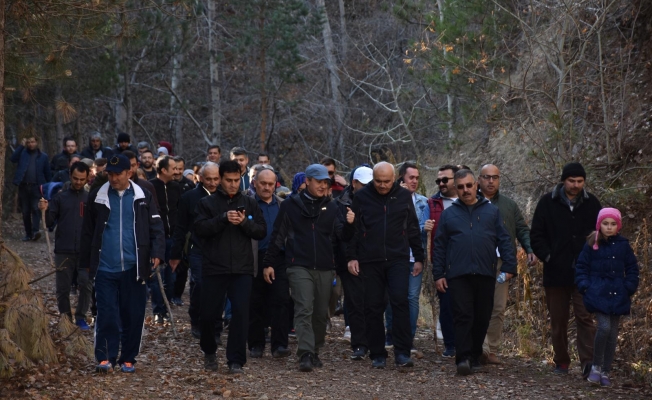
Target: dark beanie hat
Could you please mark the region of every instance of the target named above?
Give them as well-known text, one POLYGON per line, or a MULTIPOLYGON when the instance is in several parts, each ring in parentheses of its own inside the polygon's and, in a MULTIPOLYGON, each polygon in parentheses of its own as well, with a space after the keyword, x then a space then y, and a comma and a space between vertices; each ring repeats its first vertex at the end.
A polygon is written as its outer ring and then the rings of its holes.
POLYGON ((572 162, 565 165, 563 169, 561 177, 561 181, 565 181, 569 177, 581 177, 586 178, 586 173, 582 165, 576 162, 572 162))
POLYGON ((130 136, 126 133, 119 133, 117 138, 117 142, 119 143, 124 142, 129 142, 130 144, 130 136))

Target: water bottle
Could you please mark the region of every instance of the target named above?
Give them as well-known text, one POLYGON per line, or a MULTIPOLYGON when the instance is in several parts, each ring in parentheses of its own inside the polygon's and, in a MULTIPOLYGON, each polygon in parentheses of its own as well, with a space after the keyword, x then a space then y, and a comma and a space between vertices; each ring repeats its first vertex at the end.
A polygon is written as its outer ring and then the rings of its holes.
POLYGON ((500 284, 504 283, 506 280, 506 274, 505 272, 501 272, 497 278, 497 282, 500 284))

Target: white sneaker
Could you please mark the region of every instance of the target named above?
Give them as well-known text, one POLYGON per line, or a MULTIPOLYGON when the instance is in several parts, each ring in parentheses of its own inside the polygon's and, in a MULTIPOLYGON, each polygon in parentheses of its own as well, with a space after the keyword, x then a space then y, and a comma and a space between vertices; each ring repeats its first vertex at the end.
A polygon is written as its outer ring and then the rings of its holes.
POLYGON ((350 327, 348 326, 346 326, 344 333, 343 338, 342 338, 344 341, 351 342, 351 336, 350 327))

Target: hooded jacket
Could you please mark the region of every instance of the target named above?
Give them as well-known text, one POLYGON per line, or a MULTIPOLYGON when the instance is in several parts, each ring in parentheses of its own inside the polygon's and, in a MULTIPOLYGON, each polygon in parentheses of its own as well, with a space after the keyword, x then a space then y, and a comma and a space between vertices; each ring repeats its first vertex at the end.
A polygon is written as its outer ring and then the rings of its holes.
MULTIPOLYGON (((123 229, 133 229, 136 243, 137 258, 136 259, 137 277, 138 281, 146 281, 151 275, 150 258, 165 259, 165 242, 164 231, 157 206, 150 193, 145 191, 137 185, 130 181, 134 191, 134 200, 132 205, 134 213, 134 222, 133 227, 123 227, 123 229)), ((94 278, 100 261, 103 233, 111 212, 108 194, 110 184, 108 181, 98 189, 90 193, 84 211, 81 245, 79 264, 80 268, 89 268, 89 277, 94 278)))
POLYGON ((339 211, 336 203, 326 196, 315 199, 309 197, 307 191, 293 195, 281 203, 267 251, 263 260, 264 266, 275 266, 284 262, 280 259, 282 248, 285 248, 285 264, 289 267, 294 265, 316 270, 332 270, 335 264, 334 255, 334 247, 337 239, 348 241, 354 232, 352 224, 343 224, 339 218, 339 211))
POLYGON ((630 297, 635 293, 639 283, 639 270, 637 260, 632 250, 628 240, 620 235, 616 235, 600 243, 599 250, 595 250, 586 243, 576 263, 575 281, 579 291, 583 296, 583 300, 586 308, 590 313, 598 312, 610 315, 626 315, 630 313, 631 305, 630 297))
POLYGON ((59 254, 78 254, 80 250, 84 211, 84 206, 88 198, 88 194, 83 188, 78 191, 68 188, 55 195, 53 199, 49 202, 46 217, 46 224, 48 228, 59 225, 55 232, 55 244, 54 253, 59 254))
POLYGON ((575 264, 578 256, 584 246, 586 237, 595 229, 598 213, 602 207, 598 199, 593 195, 584 190, 578 195, 577 202, 572 211, 568 203, 560 193, 563 189, 563 183, 559 183, 552 192, 546 194, 539 200, 533 216, 530 233, 531 245, 536 256, 544 262, 543 277, 543 286, 550 287, 573 286, 575 281, 575 264))
POLYGON ((497 260, 496 247, 500 251, 503 263, 500 271, 517 275, 517 265, 511 237, 505 227, 498 208, 492 204, 482 196, 478 196, 478 200, 471 209, 458 199, 442 213, 435 236, 435 240, 433 260, 433 280, 444 278, 448 280, 467 275, 481 275, 495 278, 497 271, 497 260))
POLYGON ((230 197, 220 186, 214 194, 201 199, 197 205, 193 231, 199 239, 202 250, 202 276, 229 274, 254 274, 254 259, 252 243, 251 239, 260 240, 266 236, 266 223, 261 211, 254 198, 242 195, 241 191, 230 197), (235 210, 241 206, 245 207, 246 218, 239 226, 228 222, 227 211, 235 210))
MULTIPOLYGON (((18 164, 14 175, 13 184, 18 186, 23 181, 29 165, 30 159, 30 154, 26 147, 19 145, 15 150, 10 158, 10 162, 18 164)), ((52 176, 51 170, 48 164, 48 156, 39 149, 37 147, 36 152, 36 160, 35 162, 37 182, 33 182, 40 185, 49 182, 52 176)))
POLYGON ((361 263, 368 263, 399 260, 409 262, 411 248, 415 262, 424 262, 424 253, 419 223, 410 191, 395 183, 388 194, 384 195, 379 194, 372 182, 358 191, 353 200, 351 208, 355 215, 355 224, 356 232, 354 238, 347 247, 347 260, 357 260, 361 263))

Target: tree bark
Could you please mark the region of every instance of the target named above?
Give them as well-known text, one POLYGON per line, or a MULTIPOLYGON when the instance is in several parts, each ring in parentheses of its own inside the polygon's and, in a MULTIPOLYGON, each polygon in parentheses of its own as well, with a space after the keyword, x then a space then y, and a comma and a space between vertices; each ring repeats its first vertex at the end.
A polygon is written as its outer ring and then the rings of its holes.
MULTIPOLYGON (((4 78, 5 72, 5 0, 0 0, 0 219, 3 214, 3 196, 5 177, 5 171, 6 151, 7 143, 5 135, 5 82, 4 78)), ((2 242, 3 238, 1 226, 0 227, 0 242, 2 242)))
POLYGON ((217 45, 218 40, 216 31, 214 28, 214 19, 216 15, 216 0, 208 0, 208 16, 207 20, 208 24, 209 61, 210 77, 211 105, 211 119, 212 125, 211 136, 212 144, 219 144, 221 141, 221 103, 220 94, 219 65, 217 59, 217 54, 218 50, 217 45))
MULTIPOLYGON (((174 139, 174 149, 177 154, 183 154, 183 136, 182 132, 183 124, 183 119, 181 113, 181 105, 174 94, 170 93, 170 119, 169 123, 171 132, 174 139)), ((181 79, 181 67, 183 56, 179 42, 181 33, 178 29, 174 38, 174 54, 172 60, 171 82, 170 84, 172 91, 177 92, 181 79)), ((152 146, 157 146, 153 142, 152 146)))

